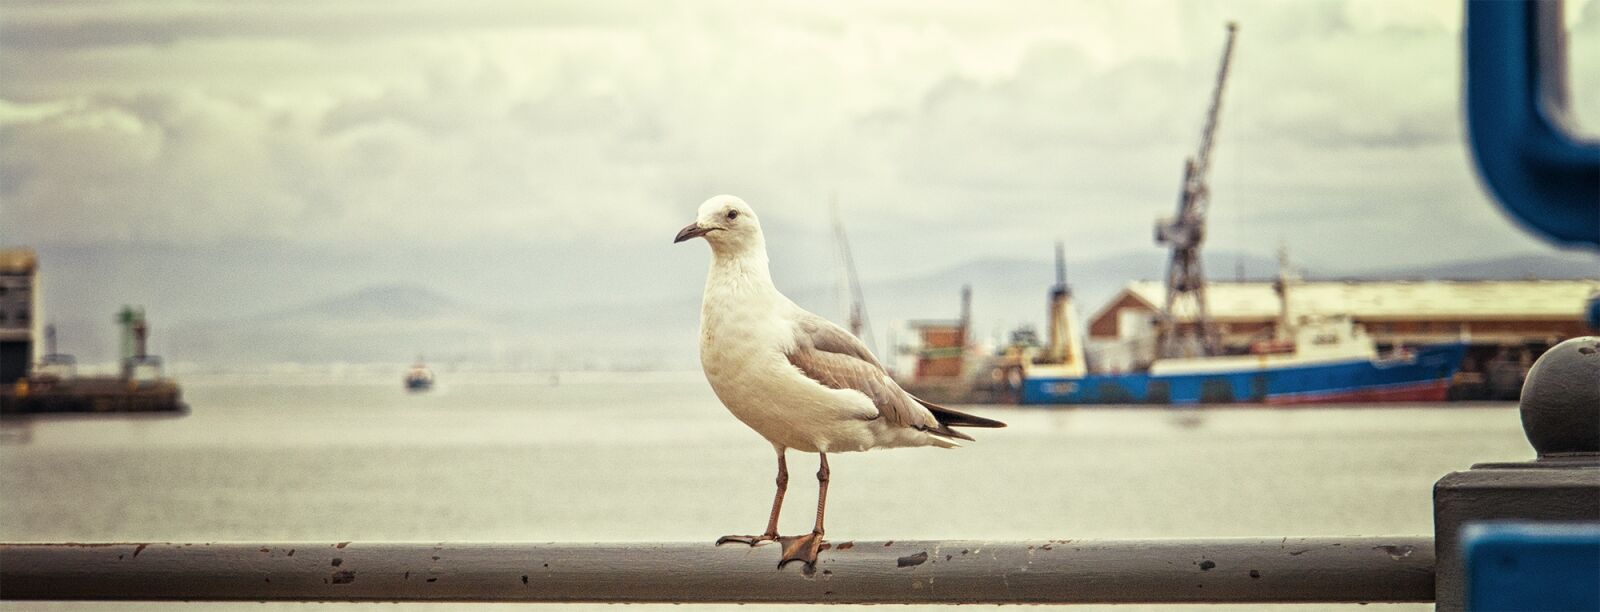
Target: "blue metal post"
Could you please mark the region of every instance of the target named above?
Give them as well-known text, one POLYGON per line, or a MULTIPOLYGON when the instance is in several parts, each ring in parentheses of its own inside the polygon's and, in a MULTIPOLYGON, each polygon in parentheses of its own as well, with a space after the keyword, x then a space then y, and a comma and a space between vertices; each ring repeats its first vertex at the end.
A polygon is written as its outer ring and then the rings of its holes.
POLYGON ((1509 214, 1528 229, 1553 241, 1573 245, 1600 246, 1600 143, 1578 139, 1566 127, 1566 52, 1560 2, 1551 0, 1467 0, 1464 32, 1466 113, 1472 151, 1485 184, 1509 214))
POLYGON ((1470 525, 1464 533, 1462 543, 1466 566, 1466 603, 1468 612, 1505 611, 1549 612, 1600 610, 1600 524, 1514 523, 1492 522, 1470 525))

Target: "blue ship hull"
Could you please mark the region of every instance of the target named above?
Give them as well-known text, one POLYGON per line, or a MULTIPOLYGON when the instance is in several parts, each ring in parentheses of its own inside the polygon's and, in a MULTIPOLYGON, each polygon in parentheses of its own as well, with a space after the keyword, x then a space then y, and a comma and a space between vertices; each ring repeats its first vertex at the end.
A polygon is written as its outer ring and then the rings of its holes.
POLYGON ((1387 360, 1356 360, 1282 365, 1198 373, 1155 375, 1145 373, 1091 374, 1081 377, 1029 377, 1024 380, 1021 401, 1025 404, 1164 404, 1243 403, 1291 404, 1310 403, 1408 401, 1443 401, 1466 352, 1465 344, 1448 344, 1420 347, 1406 357, 1387 360))

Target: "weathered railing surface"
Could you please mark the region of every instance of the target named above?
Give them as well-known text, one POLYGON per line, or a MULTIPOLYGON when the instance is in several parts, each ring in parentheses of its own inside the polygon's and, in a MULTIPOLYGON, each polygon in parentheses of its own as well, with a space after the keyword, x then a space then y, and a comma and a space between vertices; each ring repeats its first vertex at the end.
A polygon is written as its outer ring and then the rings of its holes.
POLYGON ((713 546, 709 543, 603 544, 210 543, 0 544, 0 600, 420 601, 541 602, 913 603, 1354 602, 1432 601, 1434 594, 1434 545, 1424 537, 1271 538, 1271 539, 966 541, 835 542, 811 572, 797 564, 777 569, 778 547, 713 546))

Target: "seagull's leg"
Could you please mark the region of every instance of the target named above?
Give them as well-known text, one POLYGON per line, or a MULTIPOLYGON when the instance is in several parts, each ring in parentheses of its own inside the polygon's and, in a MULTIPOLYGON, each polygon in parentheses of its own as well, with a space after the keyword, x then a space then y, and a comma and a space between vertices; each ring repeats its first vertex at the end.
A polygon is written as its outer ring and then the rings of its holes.
POLYGON ((802 561, 809 567, 814 568, 818 553, 828 545, 823 544, 824 526, 824 515, 829 477, 829 470, 825 452, 820 454, 820 466, 817 476, 819 484, 818 504, 815 524, 813 532, 802 536, 793 536, 779 539, 783 544, 783 556, 779 563, 780 568, 792 561, 802 561))
POLYGON ((788 481, 788 474, 786 466, 785 449, 779 446, 777 450, 778 460, 778 472, 776 480, 776 493, 766 531, 760 536, 740 536, 732 535, 724 536, 718 539, 716 545, 720 545, 729 542, 738 542, 753 546, 766 541, 774 540, 778 538, 777 530, 778 520, 788 481))

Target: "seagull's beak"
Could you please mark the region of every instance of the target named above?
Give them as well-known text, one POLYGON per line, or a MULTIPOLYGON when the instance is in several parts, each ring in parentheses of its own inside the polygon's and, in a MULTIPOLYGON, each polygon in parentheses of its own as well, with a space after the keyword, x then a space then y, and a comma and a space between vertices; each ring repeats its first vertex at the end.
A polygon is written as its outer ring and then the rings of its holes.
POLYGON ((678 232, 673 243, 679 243, 694 238, 702 236, 716 228, 708 228, 702 227, 696 223, 691 223, 678 232))

